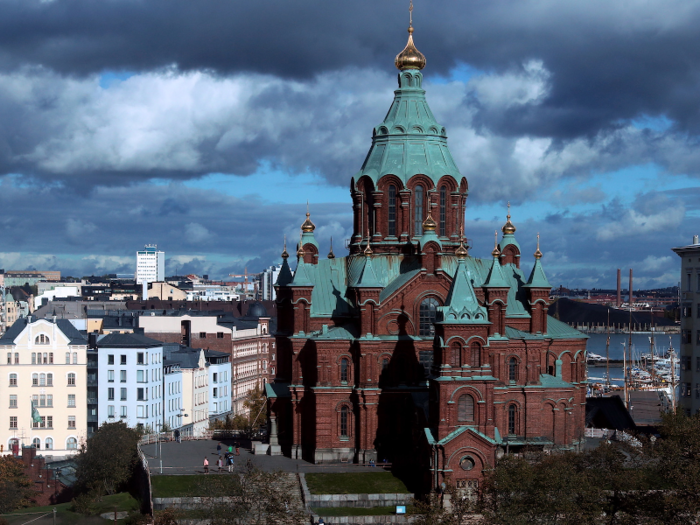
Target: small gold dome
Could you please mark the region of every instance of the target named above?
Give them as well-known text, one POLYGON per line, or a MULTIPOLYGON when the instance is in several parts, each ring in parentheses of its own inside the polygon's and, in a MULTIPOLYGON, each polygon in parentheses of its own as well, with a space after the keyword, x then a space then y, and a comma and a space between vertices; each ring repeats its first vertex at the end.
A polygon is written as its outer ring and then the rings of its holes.
POLYGON ((398 69, 402 71, 408 69, 422 70, 426 64, 426 58, 421 52, 417 50, 412 37, 413 31, 413 27, 409 25, 408 32, 409 34, 408 41, 404 49, 395 57, 395 64, 398 69))
POLYGON ((437 227, 437 224, 432 217, 430 212, 429 210, 428 215, 422 224, 422 227, 424 231, 435 231, 437 227))
POLYGON ((289 258, 289 254, 287 250, 286 241, 286 234, 284 237, 284 247, 283 251, 281 255, 282 258, 285 259, 289 258))
POLYGON ((468 255, 468 251, 464 244, 463 239, 462 240, 461 238, 459 247, 456 249, 455 254, 459 259, 463 259, 467 257, 468 255))
POLYGON ((537 237, 537 246, 536 250, 534 254, 535 259, 539 259, 538 260, 542 258, 543 254, 540 250, 539 242, 540 240, 540 236, 538 232, 537 237))
POLYGON ((315 230, 315 226, 314 224, 310 219, 310 214, 307 210, 306 217, 306 219, 302 225, 301 226, 301 230, 306 233, 311 233, 315 230))
POLYGON ((302 245, 302 237, 300 233, 300 240, 298 245, 297 256, 301 258, 303 258, 305 254, 305 252, 302 245))
POLYGON ((373 252, 370 246, 370 236, 369 227, 367 230, 367 245, 364 251, 364 255, 368 257, 372 255, 374 253, 373 252))
POLYGON ((498 245, 498 241, 497 239, 498 235, 496 230, 494 234, 495 239, 494 248, 492 252, 491 253, 494 258, 500 257, 501 252, 500 251, 498 245))
POLYGON ((510 204, 508 201, 508 208, 507 221, 503 227, 502 228, 502 232, 505 234, 514 234, 516 230, 516 228, 511 221, 510 208, 510 204))

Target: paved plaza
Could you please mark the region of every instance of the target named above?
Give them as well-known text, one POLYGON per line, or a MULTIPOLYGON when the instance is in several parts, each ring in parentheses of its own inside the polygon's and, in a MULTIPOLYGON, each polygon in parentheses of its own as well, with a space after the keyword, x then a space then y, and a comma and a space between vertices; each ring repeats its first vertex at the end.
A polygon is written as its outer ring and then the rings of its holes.
MULTIPOLYGON (((230 439, 219 440, 195 440, 178 442, 165 442, 141 446, 148 462, 151 475, 157 475, 161 473, 161 459, 162 461, 162 474, 169 475, 186 475, 203 473, 203 463, 205 456, 209 461, 209 473, 217 473, 216 463, 218 458, 217 449, 217 444, 222 443, 222 454, 226 452, 229 445, 234 445, 236 440, 230 439)), ((241 441, 240 455, 234 457, 234 470, 243 469, 249 460, 258 468, 265 471, 308 472, 374 472, 381 470, 380 466, 372 467, 350 464, 317 465, 301 460, 293 459, 283 456, 256 455, 252 454, 247 441, 241 441)))

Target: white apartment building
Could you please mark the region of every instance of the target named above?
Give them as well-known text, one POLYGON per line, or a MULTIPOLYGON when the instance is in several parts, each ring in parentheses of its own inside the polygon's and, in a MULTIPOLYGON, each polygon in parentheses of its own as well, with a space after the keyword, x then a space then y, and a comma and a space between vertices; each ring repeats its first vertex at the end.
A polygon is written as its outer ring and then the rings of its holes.
POLYGON ((145 431, 159 432, 163 422, 163 343, 135 333, 111 333, 98 338, 97 343, 98 371, 97 412, 99 425, 108 422, 122 421, 131 427, 142 427, 145 431))
POLYGON ((679 406, 689 415, 697 413, 700 409, 700 240, 699 235, 694 235, 692 244, 681 247, 673 248, 673 250, 681 259, 680 299, 681 317, 681 340, 680 357, 681 361, 680 394, 679 406))
POLYGON ((33 445, 45 455, 63 457, 77 453, 81 441, 87 437, 87 340, 65 319, 35 319, 30 316, 16 321, 0 339, 0 404, 6 408, 0 412, 5 421, 0 422, 0 451, 6 453, 16 447, 33 445), (33 413, 32 404, 38 413, 33 413))
POLYGON ((178 429, 182 426, 182 420, 184 413, 182 394, 183 375, 178 362, 173 362, 165 357, 163 366, 164 388, 164 423, 173 430, 178 429))
POLYGON ((192 349, 176 344, 166 343, 164 347, 166 362, 179 364, 182 379, 181 386, 181 399, 182 413, 180 429, 183 436, 202 436, 209 426, 209 367, 203 350, 192 349))
POLYGON ((143 250, 136 252, 136 270, 135 275, 136 283, 140 285, 144 283, 160 282, 165 280, 165 255, 163 251, 158 251, 155 244, 145 245, 143 250))
POLYGON ((276 300, 276 292, 274 287, 280 272, 282 265, 280 264, 271 266, 266 269, 260 274, 261 292, 261 299, 273 301, 276 300))
POLYGON ((207 350, 204 355, 209 365, 209 378, 210 392, 209 415, 210 419, 220 419, 231 411, 231 392, 230 388, 231 366, 230 358, 229 354, 207 350))

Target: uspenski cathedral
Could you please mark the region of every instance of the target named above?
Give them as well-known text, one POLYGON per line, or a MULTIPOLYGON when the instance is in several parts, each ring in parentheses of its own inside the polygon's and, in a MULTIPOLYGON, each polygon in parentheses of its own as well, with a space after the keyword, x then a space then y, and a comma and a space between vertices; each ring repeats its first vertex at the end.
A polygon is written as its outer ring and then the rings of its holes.
POLYGON ((468 183, 455 164, 448 147, 446 130, 434 118, 422 87, 425 58, 414 45, 411 24, 407 45, 394 61, 398 71, 398 88, 384 121, 374 128, 371 147, 359 172, 350 181, 355 226, 347 257, 336 257, 332 251, 321 259, 309 212, 301 227, 295 272, 291 271, 286 246, 276 288, 278 315, 274 382, 267 387, 271 427, 271 452, 315 462, 391 463, 394 469, 419 469, 427 489, 449 482, 460 488, 476 488, 482 475, 504 454, 529 449, 579 448, 583 442, 586 386, 586 336, 548 315, 549 284, 542 263, 539 242, 529 277, 521 269, 521 253, 510 211, 489 259, 471 257, 464 235, 468 183))

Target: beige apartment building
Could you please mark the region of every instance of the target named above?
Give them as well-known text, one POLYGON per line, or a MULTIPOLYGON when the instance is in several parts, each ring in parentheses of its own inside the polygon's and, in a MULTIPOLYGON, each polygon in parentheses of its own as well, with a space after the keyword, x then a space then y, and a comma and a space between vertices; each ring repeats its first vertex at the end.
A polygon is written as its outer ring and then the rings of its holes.
POLYGON ((46 456, 62 457, 77 453, 81 442, 87 435, 87 341, 69 321, 64 319, 34 319, 30 316, 17 320, 0 339, 0 407, 4 408, 0 413, 0 453, 7 454, 17 447, 33 445, 46 456))

